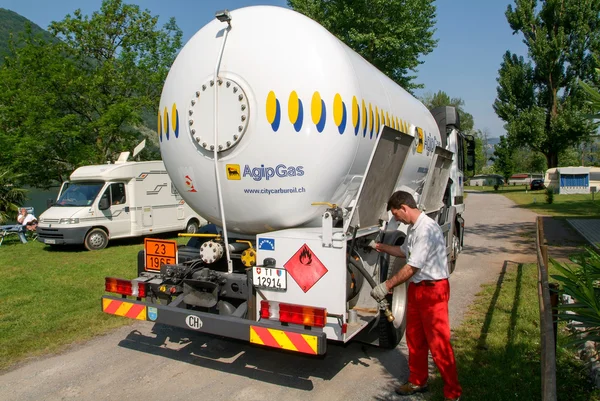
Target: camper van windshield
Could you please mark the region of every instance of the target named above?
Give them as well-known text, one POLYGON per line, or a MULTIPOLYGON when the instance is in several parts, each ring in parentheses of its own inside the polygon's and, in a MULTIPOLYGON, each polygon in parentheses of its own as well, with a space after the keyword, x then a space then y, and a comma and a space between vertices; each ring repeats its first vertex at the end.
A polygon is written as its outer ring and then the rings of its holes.
POLYGON ((87 206, 91 205, 101 189, 104 185, 104 182, 70 182, 60 197, 55 206, 87 206))

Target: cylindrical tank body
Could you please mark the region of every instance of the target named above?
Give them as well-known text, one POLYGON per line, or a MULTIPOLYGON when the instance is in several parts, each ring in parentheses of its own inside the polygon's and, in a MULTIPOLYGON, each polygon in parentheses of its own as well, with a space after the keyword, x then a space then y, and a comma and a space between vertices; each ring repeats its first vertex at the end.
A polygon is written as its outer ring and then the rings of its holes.
POLYGON ((180 52, 167 77, 161 98, 158 120, 161 154, 174 185, 194 210, 211 222, 222 224, 218 199, 213 148, 219 148, 217 173, 221 180, 224 210, 228 230, 248 234, 314 224, 319 221, 324 207, 311 206, 312 202, 329 202, 347 206, 355 195, 375 143, 380 126, 384 124, 416 137, 398 185, 416 189, 426 174, 433 149, 441 143, 439 130, 429 111, 417 100, 314 21, 296 12, 281 7, 257 6, 231 11, 231 27, 226 38, 217 82, 213 77, 227 25, 215 19, 195 34, 180 52), (214 141, 215 89, 218 96, 217 110, 218 140, 214 141))

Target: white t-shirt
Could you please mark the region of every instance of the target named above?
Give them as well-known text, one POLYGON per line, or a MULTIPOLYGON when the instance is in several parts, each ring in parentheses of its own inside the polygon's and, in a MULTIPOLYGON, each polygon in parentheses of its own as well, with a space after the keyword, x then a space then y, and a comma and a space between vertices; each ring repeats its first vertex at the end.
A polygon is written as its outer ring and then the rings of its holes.
POLYGON ((22 225, 26 225, 31 222, 38 219, 32 214, 27 214, 24 218, 21 223, 22 225))
POLYGON ((424 213, 421 213, 415 223, 408 228, 407 236, 401 248, 402 252, 406 255, 406 263, 418 269, 409 281, 417 283, 424 280, 439 280, 449 277, 447 264, 446 245, 442 230, 437 223, 424 213))

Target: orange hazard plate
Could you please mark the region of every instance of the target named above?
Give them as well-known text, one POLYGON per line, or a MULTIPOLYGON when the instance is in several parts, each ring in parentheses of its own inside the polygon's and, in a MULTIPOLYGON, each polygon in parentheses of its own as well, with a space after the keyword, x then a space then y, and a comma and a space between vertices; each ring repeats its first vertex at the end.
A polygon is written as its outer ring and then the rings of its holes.
POLYGON ((160 267, 164 264, 177 264, 177 243, 173 240, 163 240, 159 239, 145 238, 144 244, 145 258, 145 269, 152 271, 160 271, 160 267))

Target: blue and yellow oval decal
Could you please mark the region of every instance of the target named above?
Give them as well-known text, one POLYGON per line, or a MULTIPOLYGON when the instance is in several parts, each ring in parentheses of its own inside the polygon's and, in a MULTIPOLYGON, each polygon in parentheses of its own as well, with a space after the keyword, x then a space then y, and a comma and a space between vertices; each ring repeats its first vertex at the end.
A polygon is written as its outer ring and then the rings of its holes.
POLYGON ((273 91, 270 91, 267 97, 266 104, 266 114, 267 120, 271 126, 274 131, 276 131, 279 129, 281 118, 281 110, 279 101, 273 91))
POLYGON ((159 135, 159 139, 162 143, 162 122, 160 109, 157 116, 157 131, 159 135))
POLYGON ((164 109, 164 117, 163 122, 164 130, 166 137, 167 140, 169 140, 169 135, 170 131, 168 113, 166 106, 164 109))
POLYGON ((297 91, 291 91, 288 101, 288 116, 296 132, 298 132, 301 130, 304 116, 303 115, 303 105, 296 92, 297 91))
POLYGON ((173 132, 175 136, 175 138, 178 138, 179 132, 179 119, 178 112, 175 102, 172 107, 171 122, 173 132))
POLYGON ((341 94, 337 93, 334 98, 333 107, 333 112, 334 122, 337 127, 340 134, 343 134, 344 132, 347 121, 347 112, 346 107, 342 99, 341 94))
POLYGON ((311 103, 311 110, 312 120, 315 125, 317 129, 320 133, 324 130, 326 118, 326 106, 319 93, 320 92, 315 91, 313 95, 311 103))

